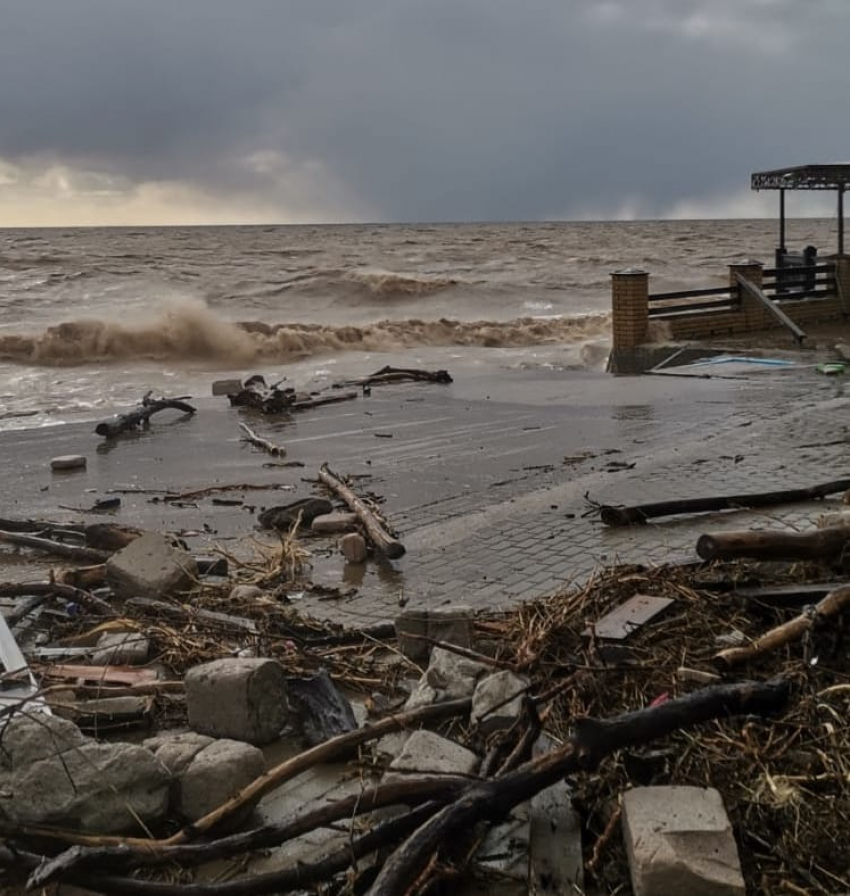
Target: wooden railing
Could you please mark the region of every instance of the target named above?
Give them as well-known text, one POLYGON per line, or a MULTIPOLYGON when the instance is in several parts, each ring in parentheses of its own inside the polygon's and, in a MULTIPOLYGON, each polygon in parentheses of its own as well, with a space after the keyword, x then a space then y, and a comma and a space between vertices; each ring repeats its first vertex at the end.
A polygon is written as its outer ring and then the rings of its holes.
POLYGON ((724 310, 729 310, 739 307, 740 299, 737 288, 726 284, 726 286, 651 294, 648 297, 649 306, 648 313, 650 317, 669 316, 679 314, 690 314, 696 312, 724 310), (696 301, 708 297, 722 297, 709 301, 696 301))
MULTIPOLYGON (((831 263, 763 269, 762 291, 773 301, 783 301, 813 298, 828 298, 836 295, 838 288, 835 265, 831 263)), ((717 287, 650 294, 648 298, 649 305, 648 312, 649 317, 667 317, 705 312, 737 310, 740 306, 740 292, 736 286, 727 285, 717 287)))
POLYGON ((836 268, 832 262, 814 265, 797 265, 778 268, 764 269, 763 273, 762 290, 770 297, 781 301, 834 296, 837 292, 836 268))

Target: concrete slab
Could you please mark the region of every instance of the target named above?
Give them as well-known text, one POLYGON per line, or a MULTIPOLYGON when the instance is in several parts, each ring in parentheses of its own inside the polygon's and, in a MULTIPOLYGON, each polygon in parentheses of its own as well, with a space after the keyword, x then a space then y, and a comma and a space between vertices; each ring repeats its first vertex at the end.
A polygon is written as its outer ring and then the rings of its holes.
POLYGON ((667 896, 674 893, 686 893, 690 896, 744 896, 745 888, 735 838, 719 792, 712 788, 676 786, 637 787, 623 794, 622 824, 635 896, 667 896))

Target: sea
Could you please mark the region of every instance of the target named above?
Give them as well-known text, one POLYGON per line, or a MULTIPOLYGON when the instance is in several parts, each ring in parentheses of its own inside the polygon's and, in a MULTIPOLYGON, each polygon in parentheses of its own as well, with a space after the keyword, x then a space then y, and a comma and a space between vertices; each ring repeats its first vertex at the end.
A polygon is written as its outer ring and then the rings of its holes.
MULTIPOLYGON (((754 257, 771 265, 778 236, 775 220, 695 221, 584 222, 35 229, 0 229, 0 429, 31 428, 97 417, 135 403, 147 392, 167 397, 209 395, 212 380, 261 373, 270 381, 286 381, 299 390, 319 390, 347 377, 365 375, 386 365, 499 372, 540 367, 558 371, 603 370, 610 346, 610 273, 628 267, 649 271, 652 292, 703 287, 727 283, 727 264, 754 257)), ((834 250, 836 220, 802 219, 786 222, 789 249, 815 245, 823 255, 834 250)))

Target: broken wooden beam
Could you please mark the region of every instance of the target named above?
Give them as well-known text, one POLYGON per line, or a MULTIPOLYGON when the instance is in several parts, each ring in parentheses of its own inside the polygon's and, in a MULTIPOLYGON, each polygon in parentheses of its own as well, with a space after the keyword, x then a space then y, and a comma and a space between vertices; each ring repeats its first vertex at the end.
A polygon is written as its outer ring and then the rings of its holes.
POLYGON ((319 470, 319 479, 342 499, 357 516, 363 525, 370 539, 377 549, 389 559, 396 559, 404 555, 406 550, 403 544, 387 532, 383 524, 373 512, 337 475, 333 473, 325 462, 319 470))
POLYGON ((149 392, 136 409, 123 414, 119 414, 108 420, 98 423, 95 428, 95 433, 107 438, 113 438, 127 431, 149 426, 151 416, 160 411, 167 409, 179 410, 190 416, 196 414, 196 409, 181 399, 151 399, 149 392))
POLYGON ((814 606, 807 608, 795 618, 770 630, 760 637, 748 644, 741 646, 728 648, 715 655, 714 660, 719 666, 727 668, 772 651, 793 641, 799 640, 816 625, 823 624, 824 620, 838 616, 850 606, 850 585, 832 591, 814 606))
POLYGON ((831 562, 840 561, 850 545, 850 526, 834 526, 806 532, 778 531, 745 531, 704 534, 697 540, 696 551, 701 558, 708 561, 747 558, 761 560, 809 560, 831 562))
POLYGON ((609 526, 619 526, 644 523, 649 519, 667 516, 717 511, 732 509, 750 509, 820 499, 832 494, 850 490, 850 478, 823 483, 809 488, 791 489, 761 493, 674 500, 630 506, 603 505, 599 508, 602 521, 609 526))

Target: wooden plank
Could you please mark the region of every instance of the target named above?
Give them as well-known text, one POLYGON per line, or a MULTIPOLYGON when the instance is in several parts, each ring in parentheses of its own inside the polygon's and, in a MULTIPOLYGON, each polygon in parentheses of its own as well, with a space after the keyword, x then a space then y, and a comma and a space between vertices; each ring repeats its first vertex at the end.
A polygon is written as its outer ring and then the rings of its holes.
POLYGON ((731 295, 733 291, 731 286, 727 285, 722 287, 713 287, 679 291, 674 291, 663 293, 649 294, 648 299, 649 303, 665 300, 687 298, 694 298, 715 295, 731 295))
POLYGON ((805 338, 806 334, 789 318, 781 310, 762 290, 745 278, 740 275, 736 275, 736 279, 740 287, 759 302, 784 326, 790 331, 798 343, 801 344, 805 338))

